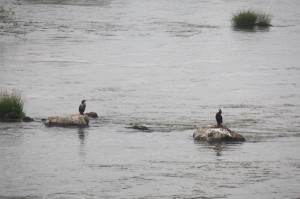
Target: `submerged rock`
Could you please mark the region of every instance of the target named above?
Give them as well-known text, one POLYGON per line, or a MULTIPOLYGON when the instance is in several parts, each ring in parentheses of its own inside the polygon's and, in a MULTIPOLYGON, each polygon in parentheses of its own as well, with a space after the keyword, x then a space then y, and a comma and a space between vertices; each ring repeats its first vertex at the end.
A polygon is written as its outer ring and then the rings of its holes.
POLYGON ((84 114, 91 118, 98 118, 98 114, 95 112, 88 112, 90 113, 86 113, 84 114))
POLYGON ((214 141, 245 141, 245 138, 241 135, 232 131, 228 128, 226 126, 222 126, 220 127, 212 125, 207 125, 209 126, 205 126, 199 127, 197 128, 193 135, 194 140, 214 141))
POLYGON ((89 120, 88 116, 84 115, 76 114, 75 115, 65 116, 58 116, 48 117, 45 121, 45 125, 50 126, 65 126, 63 127, 72 126, 88 126, 89 122, 89 120))
POLYGON ((26 116, 22 119, 24 123, 25 122, 31 122, 35 120, 30 117, 26 116))
POLYGON ((142 131, 150 131, 150 129, 146 126, 139 124, 130 124, 132 125, 128 128, 130 128, 142 131))

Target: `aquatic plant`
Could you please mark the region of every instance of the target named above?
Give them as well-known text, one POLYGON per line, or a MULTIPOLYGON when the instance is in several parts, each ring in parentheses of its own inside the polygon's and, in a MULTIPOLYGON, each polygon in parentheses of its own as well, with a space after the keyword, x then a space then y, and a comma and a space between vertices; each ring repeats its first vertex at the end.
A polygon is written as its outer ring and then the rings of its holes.
POLYGON ((232 23, 234 27, 239 28, 252 28, 256 26, 264 27, 271 26, 270 21, 271 23, 271 16, 265 13, 251 10, 243 10, 234 14, 232 18, 232 23))
POLYGON ((9 113, 13 112, 17 114, 21 117, 25 117, 24 108, 24 98, 22 95, 21 91, 15 89, 10 93, 6 91, 1 91, 0 94, 0 119, 4 118, 5 115, 9 113))

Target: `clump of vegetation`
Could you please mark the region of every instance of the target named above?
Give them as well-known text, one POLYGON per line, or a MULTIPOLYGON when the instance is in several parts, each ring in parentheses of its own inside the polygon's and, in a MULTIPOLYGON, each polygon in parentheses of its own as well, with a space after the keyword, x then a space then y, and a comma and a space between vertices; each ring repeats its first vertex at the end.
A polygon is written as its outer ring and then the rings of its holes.
POLYGON ((233 15, 232 19, 232 23, 234 27, 239 28, 252 28, 256 26, 262 27, 266 27, 271 26, 270 21, 271 23, 271 16, 265 13, 251 10, 242 10, 233 15))
POLYGON ((14 90, 10 93, 6 91, 4 91, 0 92, 0 119, 3 119, 6 115, 10 113, 14 113, 18 114, 21 118, 24 118, 25 117, 24 108, 24 99, 20 90, 14 90))

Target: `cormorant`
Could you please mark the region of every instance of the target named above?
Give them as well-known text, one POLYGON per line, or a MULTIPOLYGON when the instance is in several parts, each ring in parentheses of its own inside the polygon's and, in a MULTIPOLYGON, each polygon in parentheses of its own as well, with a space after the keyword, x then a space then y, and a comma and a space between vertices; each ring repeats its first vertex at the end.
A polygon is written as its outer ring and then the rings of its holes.
POLYGON ((85 101, 87 100, 82 100, 82 101, 79 107, 79 111, 81 115, 84 115, 85 107, 86 109, 86 105, 85 101))
POLYGON ((218 113, 217 113, 215 117, 217 122, 219 128, 222 124, 222 114, 221 116, 222 113, 221 108, 218 113))

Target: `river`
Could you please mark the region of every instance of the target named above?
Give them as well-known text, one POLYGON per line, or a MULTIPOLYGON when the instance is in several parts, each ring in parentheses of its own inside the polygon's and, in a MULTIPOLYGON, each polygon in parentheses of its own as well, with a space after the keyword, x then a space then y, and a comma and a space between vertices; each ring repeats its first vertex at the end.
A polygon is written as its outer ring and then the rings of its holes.
POLYGON ((29 123, 0 123, 0 198, 8 199, 41 198, 300 198, 300 170, 300 57, 300 1, 266 0, 243 1, 217 0, 150 0, 0 0, 0 7, 10 11, 0 23, 0 90, 20 89, 26 99, 25 110, 36 121, 29 123), (243 135, 247 141, 243 143, 211 143, 195 142, 192 136, 197 126, 215 123, 215 115, 220 107, 223 112, 224 124, 243 135), (77 113, 79 104, 83 98, 87 100, 86 112, 97 111, 99 118, 91 119, 89 128, 71 128, 45 127, 40 119, 55 115, 67 115, 77 113), (272 27, 263 29, 243 30, 234 29, 231 24, 232 13, 249 8, 272 14, 272 27), (128 128, 132 124, 141 124, 151 128, 149 133, 128 128))

